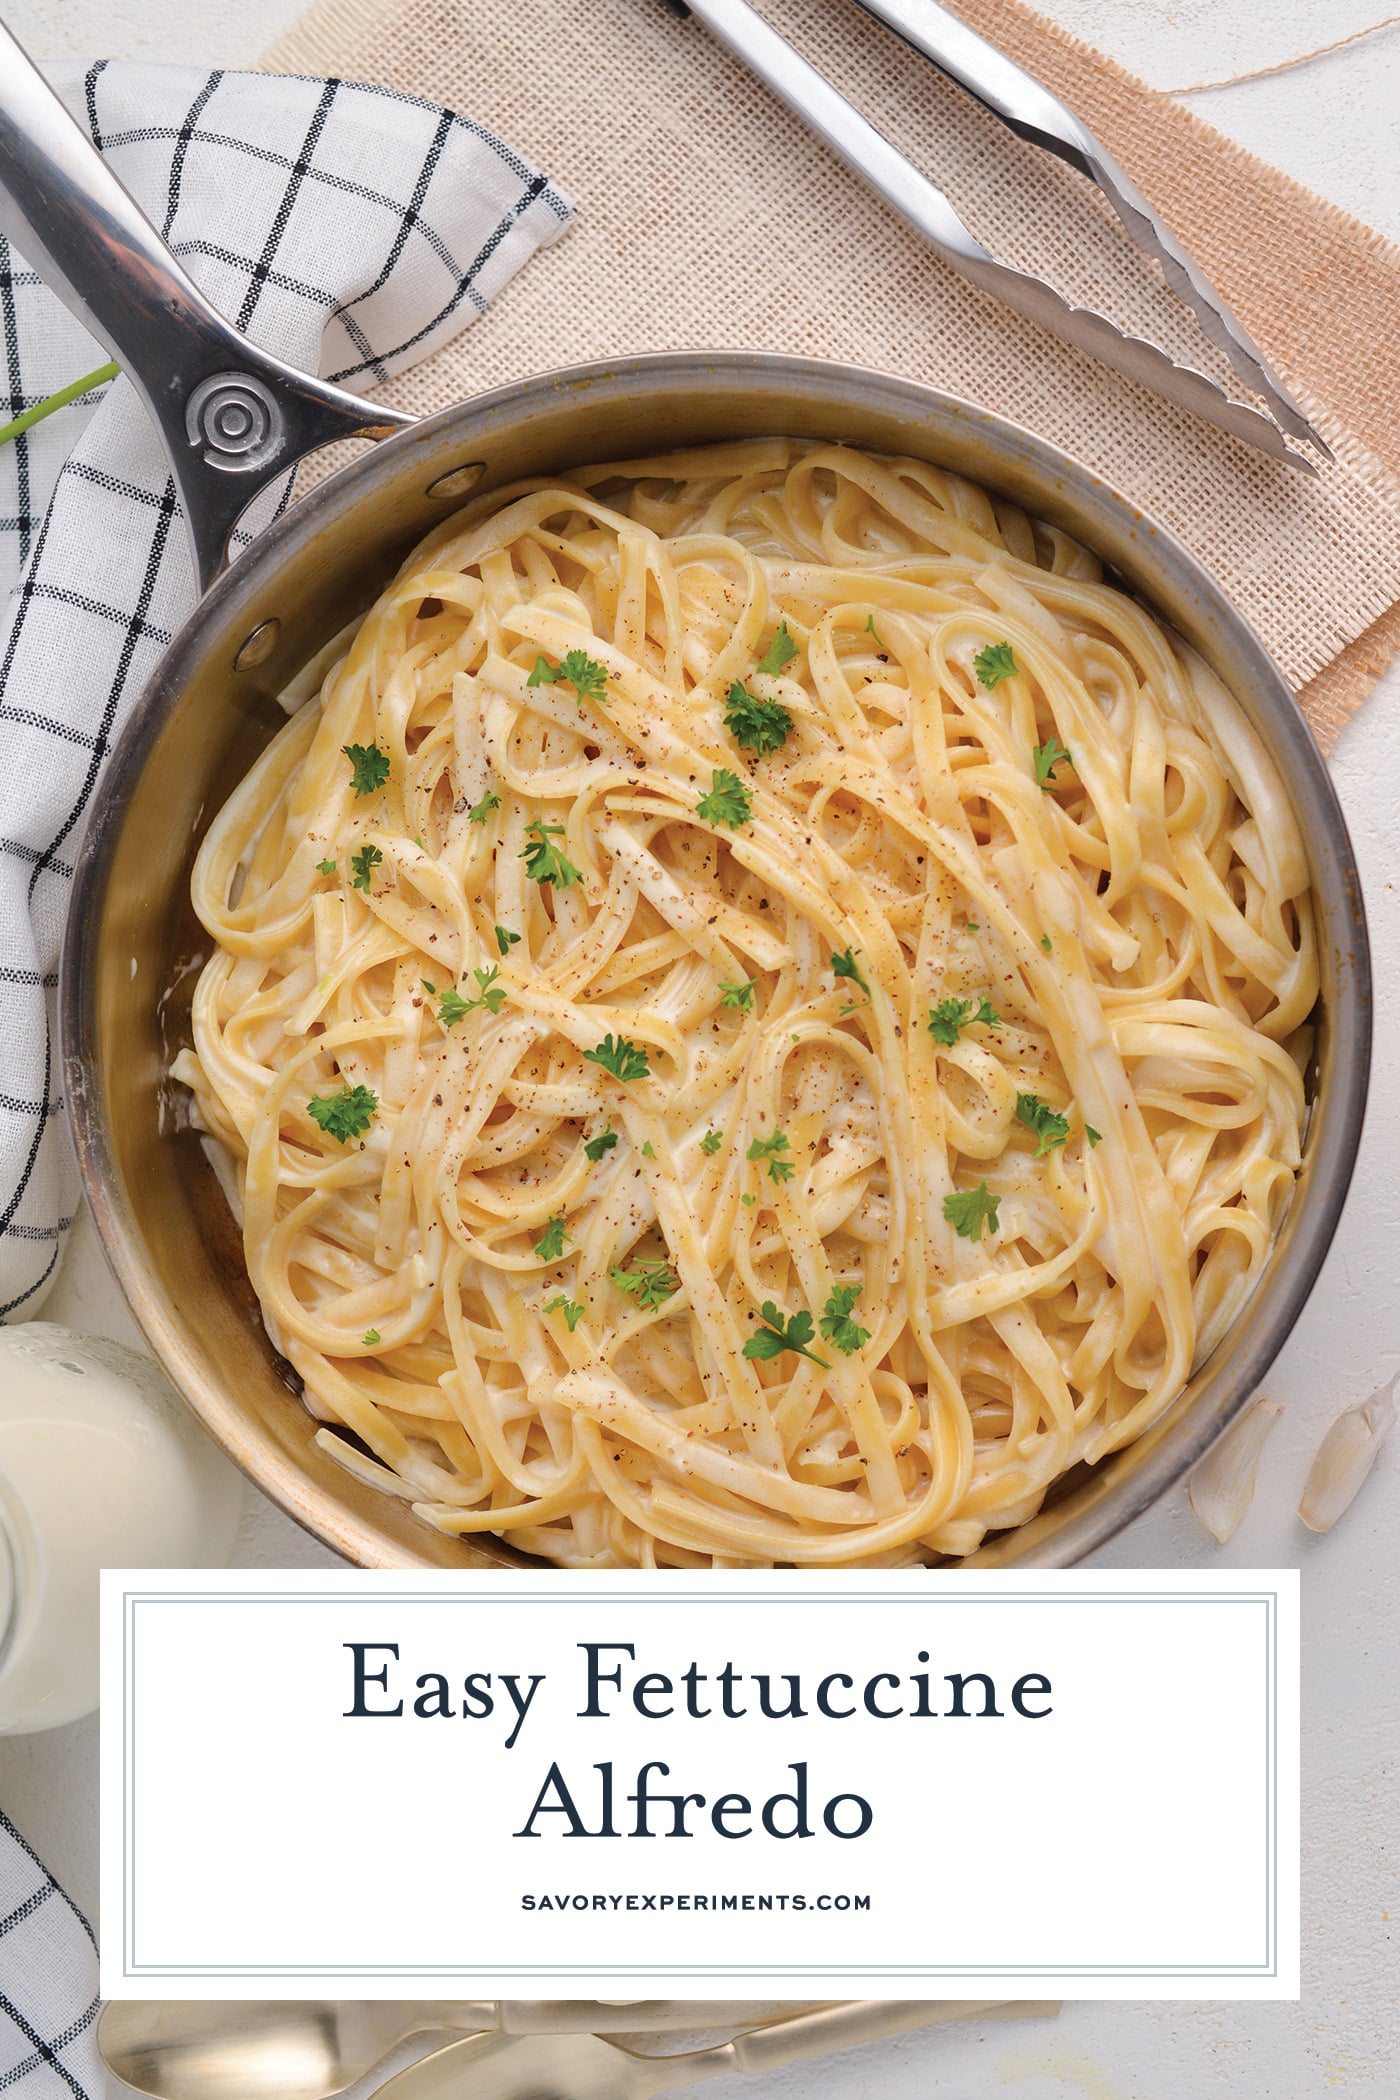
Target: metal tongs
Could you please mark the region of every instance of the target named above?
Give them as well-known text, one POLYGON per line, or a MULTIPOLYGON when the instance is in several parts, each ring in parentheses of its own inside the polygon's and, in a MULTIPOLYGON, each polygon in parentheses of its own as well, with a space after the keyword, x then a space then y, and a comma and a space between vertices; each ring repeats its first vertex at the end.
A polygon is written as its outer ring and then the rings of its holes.
POLYGON ((962 276, 1081 350, 1237 437, 1306 472, 1317 472, 1315 461, 1286 442, 1288 436, 1305 441, 1325 461, 1333 455, 1239 321, 1117 162, 1072 111, 1034 78, 934 0, 857 0, 860 4, 1025 140, 1058 156, 1097 186, 1134 242, 1158 261, 1170 287, 1194 313, 1204 332, 1266 409, 1234 399, 1202 371, 1175 361, 1155 344, 1125 332, 1098 311, 1072 305, 1046 280, 1000 262, 975 238, 946 197, 744 0, 667 0, 675 12, 694 14, 962 276))

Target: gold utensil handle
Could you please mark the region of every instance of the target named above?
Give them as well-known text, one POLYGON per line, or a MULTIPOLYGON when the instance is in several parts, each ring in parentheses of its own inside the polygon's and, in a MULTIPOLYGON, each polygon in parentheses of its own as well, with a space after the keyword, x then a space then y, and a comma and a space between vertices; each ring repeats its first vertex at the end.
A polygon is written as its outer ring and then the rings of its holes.
POLYGON ((917 2029, 977 2017, 1033 2016, 1057 2013, 1057 2001, 860 2001, 834 2004, 753 2030, 718 2048, 661 2061, 672 2074, 656 2081, 653 2091, 727 2073, 766 2070, 917 2029))
POLYGON ((697 2031, 751 2026, 762 2020, 788 2019, 820 2007, 822 2001, 804 2001, 789 2005, 770 2000, 714 2000, 560 2001, 554 2000, 500 2001, 496 2009, 496 2024, 501 2032, 515 2035, 590 2032, 601 2034, 697 2031))

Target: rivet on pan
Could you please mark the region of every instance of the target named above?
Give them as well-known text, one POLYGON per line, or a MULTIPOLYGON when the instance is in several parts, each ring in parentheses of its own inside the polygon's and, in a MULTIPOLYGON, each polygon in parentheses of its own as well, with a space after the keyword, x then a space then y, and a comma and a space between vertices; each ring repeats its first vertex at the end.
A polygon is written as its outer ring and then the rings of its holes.
POLYGON ((240 672, 248 670, 266 661, 275 649, 281 630, 280 618, 272 617, 258 624, 247 636, 233 659, 233 670, 240 672))
POLYGON ((486 461, 474 461, 462 465, 440 476, 427 486, 425 493, 431 500, 452 500, 465 496, 477 483, 486 470, 486 461))

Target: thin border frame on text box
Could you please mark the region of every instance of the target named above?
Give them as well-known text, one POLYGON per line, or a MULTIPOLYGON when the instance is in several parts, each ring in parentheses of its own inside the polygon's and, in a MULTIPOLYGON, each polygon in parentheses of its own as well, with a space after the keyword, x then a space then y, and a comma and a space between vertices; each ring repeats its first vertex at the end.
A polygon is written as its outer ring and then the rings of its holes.
MULTIPOLYGON (((966 1604, 1091 1603, 1241 1604, 1263 1606, 1265 1647, 1265 1957, 1260 1963, 1166 1964, 830 1963, 742 1964, 745 1977, 821 1979, 848 1976, 875 1976, 927 1982, 979 1977, 1171 1978, 1176 1977, 1271 1979, 1279 1975, 1279 1728, 1278 1591, 1133 1590, 1125 1586, 1111 1591, 1078 1589, 978 1592, 969 1589, 946 1601, 966 1604)), ((733 1963, 677 1963, 429 1964, 264 1963, 144 1964, 137 1959, 134 1856, 136 1608, 140 1605, 325 1603, 345 1607, 343 1593, 288 1589, 279 1591, 122 1591, 122 1976, 133 1981, 145 1977, 296 1977, 480 1979, 530 1977, 728 1977, 737 1973, 733 1963)), ((861 1603, 928 1604, 908 1590, 726 1591, 725 1603, 802 1604, 861 1603)), ((449 1591, 357 1590, 354 1604, 455 1604, 465 1600, 449 1591)), ((589 1606, 670 1604, 669 1590, 632 1588, 588 1593, 589 1606)), ((497 1605, 579 1604, 580 1592, 550 1588, 519 1595, 503 1590, 490 1601, 497 1605)))

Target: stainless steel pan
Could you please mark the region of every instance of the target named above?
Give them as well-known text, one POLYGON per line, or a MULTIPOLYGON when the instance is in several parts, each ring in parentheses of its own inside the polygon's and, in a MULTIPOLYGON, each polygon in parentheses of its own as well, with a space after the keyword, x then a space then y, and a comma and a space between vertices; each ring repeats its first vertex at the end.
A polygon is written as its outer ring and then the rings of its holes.
POLYGON ((1332 785, 1289 692, 1253 633, 1186 551, 1098 478, 1025 430, 928 388, 817 360, 725 353, 652 356, 531 377, 416 424, 295 374, 246 343, 201 297, 23 56, 0 42, 0 224, 140 384, 171 454, 205 594, 128 720, 107 764, 78 862, 61 981, 62 1048, 70 1123, 87 1193, 109 1260, 151 1347, 218 1442, 287 1512, 350 1559, 370 1567, 515 1563, 504 1544, 455 1542, 419 1523, 403 1505, 354 1481, 312 1445, 313 1424, 267 1343, 244 1269, 239 1238, 166 1076, 205 939, 188 906, 189 866, 202 829, 282 719, 274 696, 327 639, 368 606, 406 550, 465 493, 588 462, 753 435, 783 433, 926 457, 983 483, 1082 539, 1195 645, 1235 695, 1289 782, 1308 851, 1319 918, 1322 988, 1305 1171, 1265 1277, 1246 1311, 1164 1421, 1129 1450, 1061 1481, 1040 1518, 979 1551, 978 1563, 1067 1565, 1104 1543, 1185 1473, 1258 1385, 1302 1307, 1334 1232, 1359 1137, 1368 1073, 1371 1001, 1365 921, 1352 849, 1332 785), (233 568, 217 574, 232 521, 254 491, 302 452, 336 435, 393 431, 382 445, 335 475, 271 526, 233 568))

